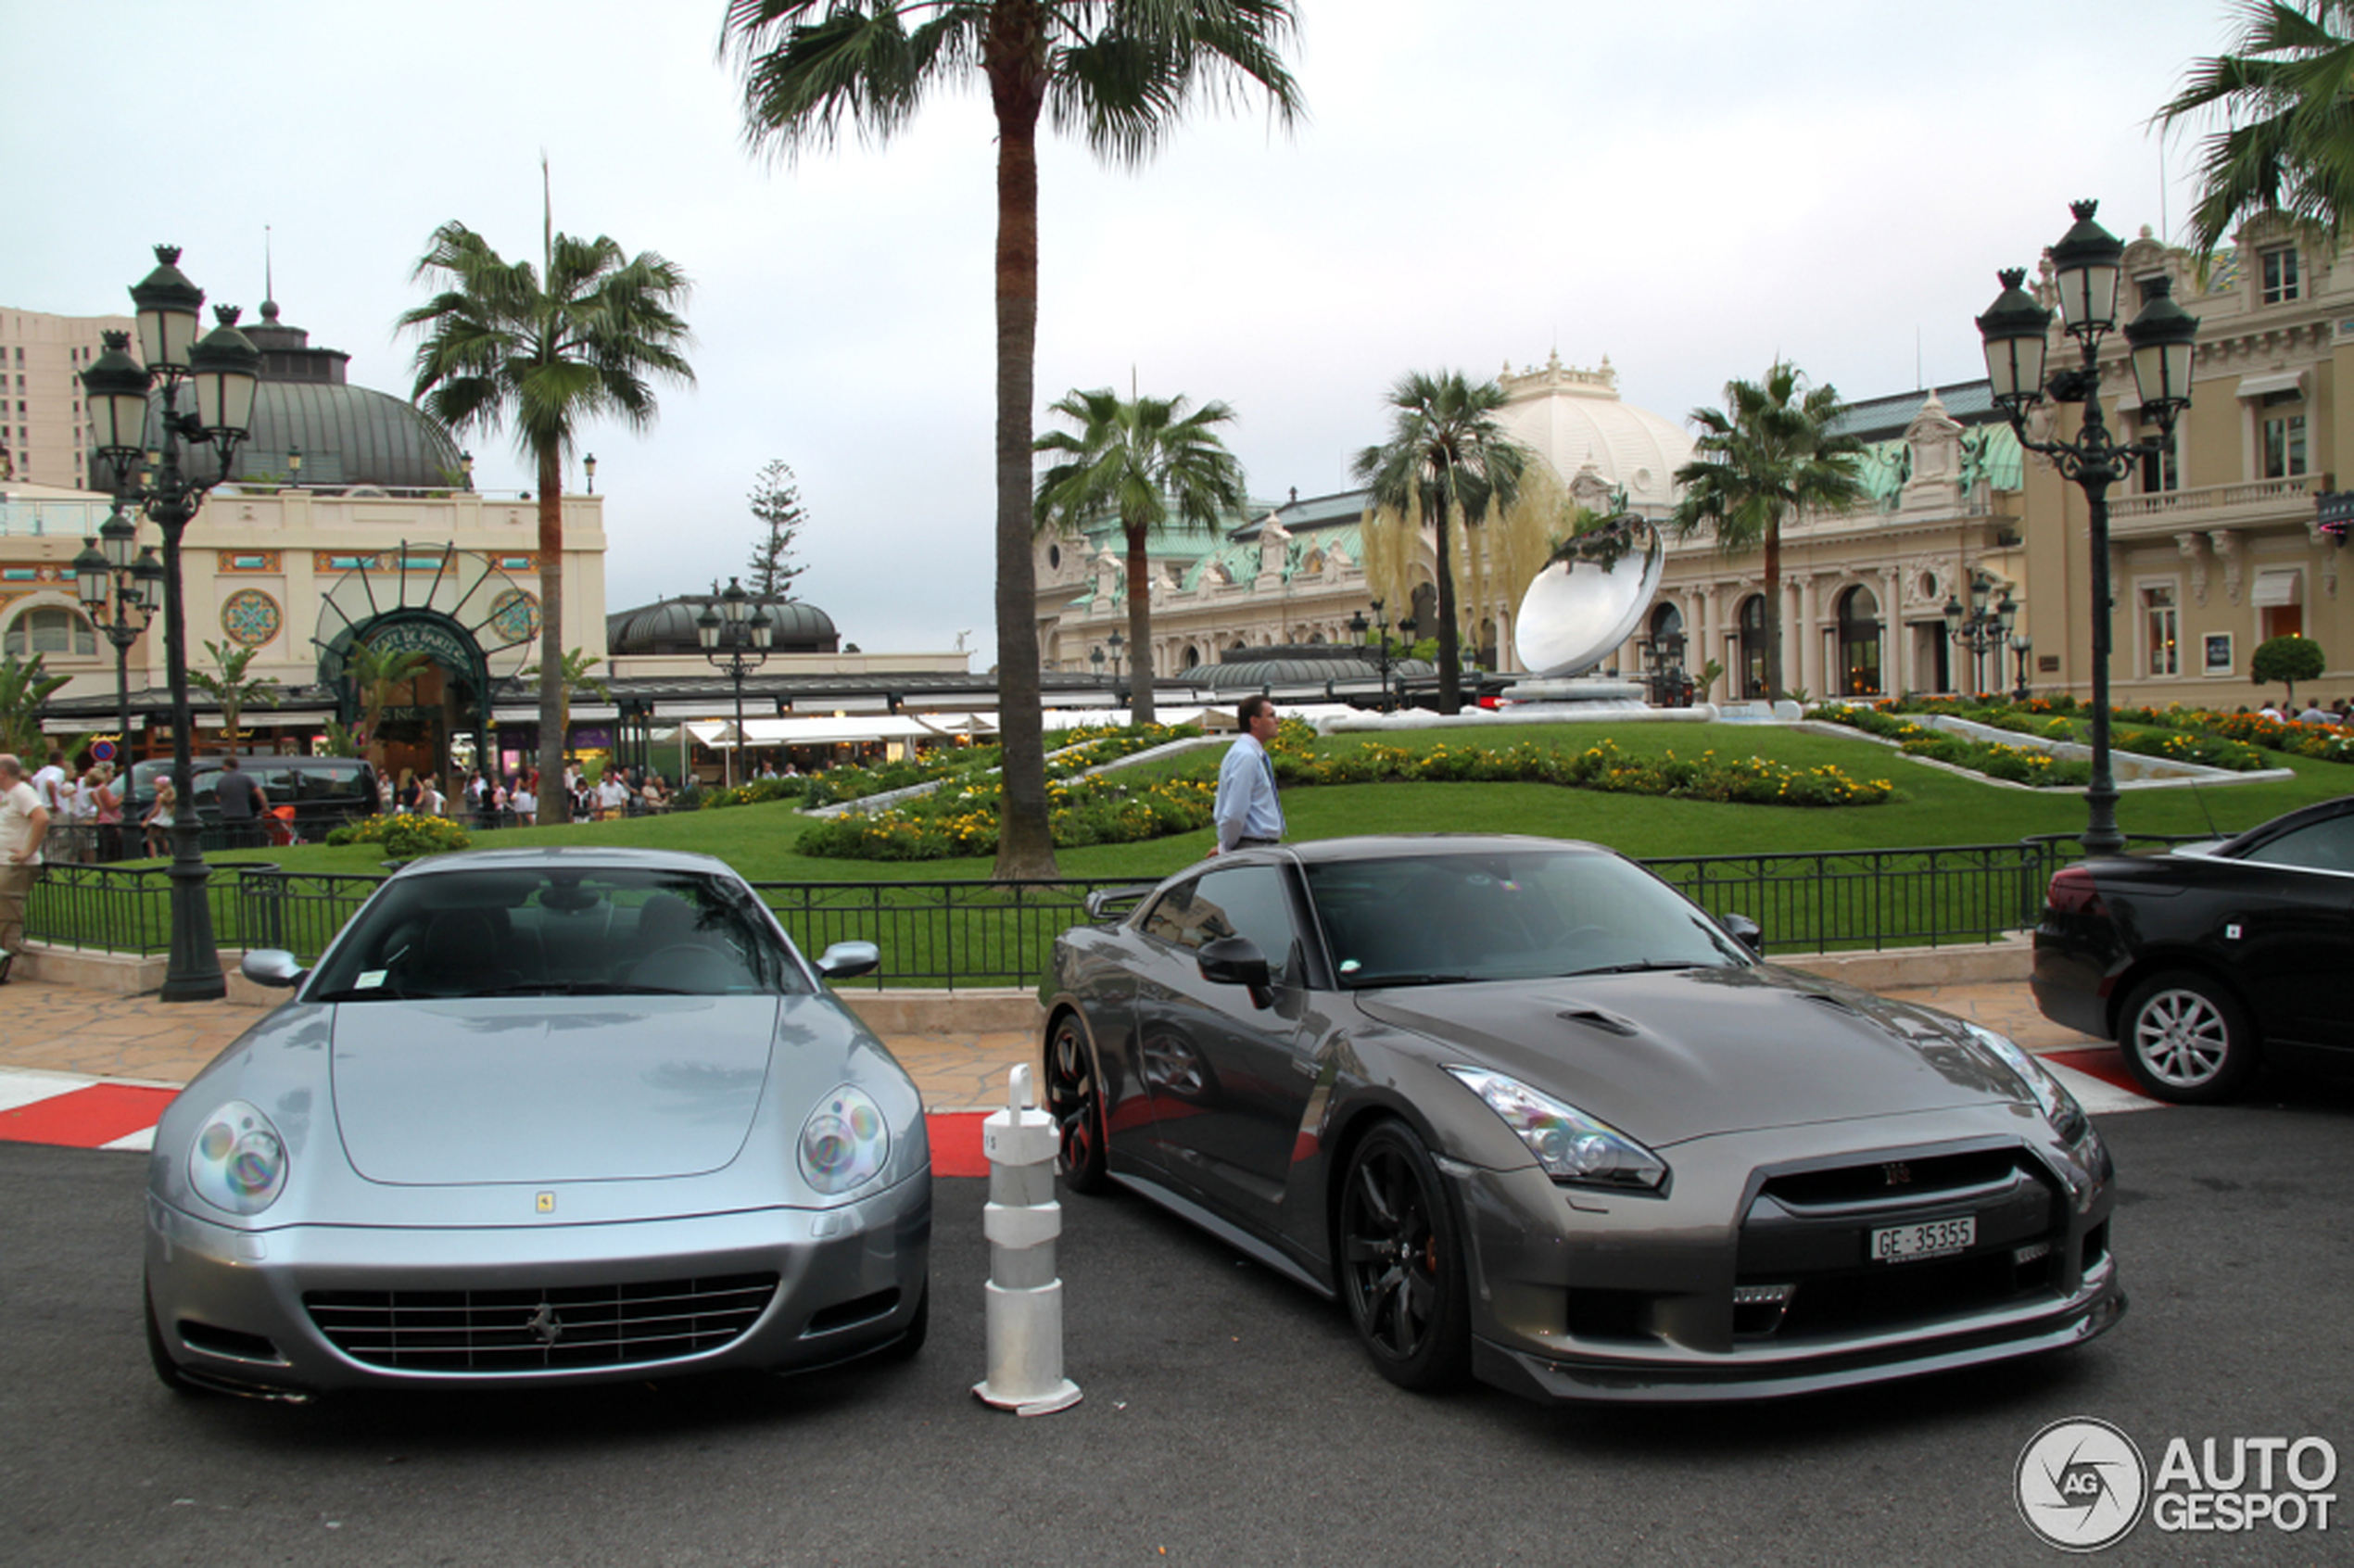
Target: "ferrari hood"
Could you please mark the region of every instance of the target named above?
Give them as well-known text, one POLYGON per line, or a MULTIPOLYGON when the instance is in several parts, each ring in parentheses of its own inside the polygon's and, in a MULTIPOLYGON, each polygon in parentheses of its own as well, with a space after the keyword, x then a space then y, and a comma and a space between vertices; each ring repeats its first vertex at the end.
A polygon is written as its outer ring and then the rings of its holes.
POLYGON ((353 1170, 371 1182, 409 1185, 572 1182, 697 1175, 726 1167, 743 1145, 759 1106, 778 1031, 780 997, 723 996, 521 997, 341 1005, 334 1024, 331 1069, 336 1121, 353 1170))
POLYGON ((2026 1091, 2002 1061, 1941 1017, 1805 975, 1767 967, 1699 969, 1390 990, 1361 993, 1360 1006, 1370 1017, 1433 1038, 1451 1060, 1498 1070, 1596 1116, 1655 1148, 1721 1132, 2023 1101, 2026 1091))

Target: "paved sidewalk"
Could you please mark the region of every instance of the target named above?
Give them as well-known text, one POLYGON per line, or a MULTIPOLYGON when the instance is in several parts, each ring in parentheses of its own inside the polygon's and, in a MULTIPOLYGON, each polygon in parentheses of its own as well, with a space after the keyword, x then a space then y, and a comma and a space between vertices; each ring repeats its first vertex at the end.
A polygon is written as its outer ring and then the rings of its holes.
MULTIPOLYGON (((0 1068, 77 1073, 101 1079, 176 1085, 184 1082, 264 1013, 253 1007, 223 1002, 164 1004, 152 995, 126 996, 35 980, 19 980, 0 990, 0 1011, 11 1025, 0 1043, 0 1068)), ((1039 1041, 1027 1030, 964 1033, 952 1031, 885 1033, 885 1043, 917 1080, 930 1110, 996 1109, 1005 1104, 1007 1069, 1034 1059, 1039 1041)), ((1980 981, 1889 989, 1886 995, 1939 1008, 1981 1023, 2038 1052, 2097 1049, 2106 1043, 2044 1019, 2023 981, 1980 981)))

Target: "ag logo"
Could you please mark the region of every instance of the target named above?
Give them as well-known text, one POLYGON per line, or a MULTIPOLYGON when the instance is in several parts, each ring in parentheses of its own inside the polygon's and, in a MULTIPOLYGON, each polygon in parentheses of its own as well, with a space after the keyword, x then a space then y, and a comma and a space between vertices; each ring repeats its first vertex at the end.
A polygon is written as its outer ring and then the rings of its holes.
POLYGON ((2147 1471, 2138 1448, 2124 1432, 2105 1421, 2079 1418, 2053 1423, 2041 1430, 2021 1450, 2015 1472, 2015 1496, 2020 1515, 2031 1529, 2047 1543, 2063 1550, 2087 1552, 2105 1549, 2124 1537, 2140 1520, 2147 1494, 2147 1471))

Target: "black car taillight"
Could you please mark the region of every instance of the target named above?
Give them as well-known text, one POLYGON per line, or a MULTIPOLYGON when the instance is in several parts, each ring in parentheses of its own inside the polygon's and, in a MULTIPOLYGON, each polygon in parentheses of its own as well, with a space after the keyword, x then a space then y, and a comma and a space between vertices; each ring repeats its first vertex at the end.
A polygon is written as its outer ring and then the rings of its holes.
POLYGON ((2054 875, 2048 886, 2046 899, 2049 911, 2055 915, 2105 917, 2106 911, 2092 874, 2081 866, 2062 869, 2054 875))

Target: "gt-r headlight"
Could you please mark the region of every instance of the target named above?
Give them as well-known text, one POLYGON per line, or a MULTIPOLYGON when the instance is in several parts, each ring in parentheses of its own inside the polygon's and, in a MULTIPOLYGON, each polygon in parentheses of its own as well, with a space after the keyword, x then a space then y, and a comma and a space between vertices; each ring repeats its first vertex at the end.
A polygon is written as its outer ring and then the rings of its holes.
POLYGON ((881 1172, 890 1153, 890 1135, 886 1121, 877 1104, 861 1090, 844 1085, 820 1099, 805 1121, 799 1141, 799 1164, 802 1174, 818 1193, 830 1195, 851 1192, 881 1172))
POLYGON ((1553 1180, 1579 1185, 1615 1190, 1656 1191, 1664 1183, 1669 1169, 1655 1153, 1604 1122, 1502 1074, 1463 1066, 1449 1066, 1445 1069, 1474 1092, 1514 1132, 1553 1180))
POLYGON ((2031 1055, 2003 1036, 1976 1023, 1965 1023, 1965 1028, 2014 1071, 2063 1143, 2072 1147, 2082 1143, 2092 1130, 2090 1119, 2069 1091, 2031 1055))
POLYGON ((232 1215, 249 1216, 264 1211, 283 1191, 289 1165, 283 1140, 265 1114, 244 1101, 230 1101, 207 1119, 192 1144, 188 1157, 188 1174, 193 1190, 207 1203, 232 1215))

